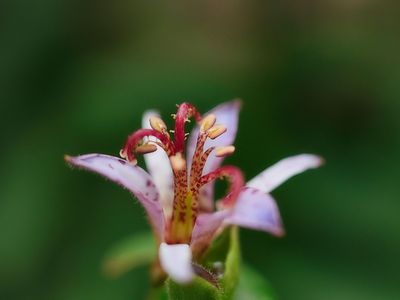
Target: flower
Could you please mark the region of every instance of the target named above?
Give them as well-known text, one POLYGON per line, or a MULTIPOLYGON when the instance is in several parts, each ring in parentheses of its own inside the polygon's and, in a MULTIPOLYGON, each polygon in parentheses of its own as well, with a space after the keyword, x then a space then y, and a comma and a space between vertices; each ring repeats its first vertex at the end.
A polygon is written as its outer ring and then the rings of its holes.
POLYGON ((323 160, 319 157, 309 154, 303 154, 283 159, 245 184, 242 172, 235 166, 221 166, 223 159, 235 151, 233 144, 237 130, 240 101, 231 101, 218 106, 202 117, 195 107, 188 103, 183 103, 178 106, 177 113, 171 116, 175 119, 174 138, 171 137, 164 122, 155 111, 146 112, 143 119, 143 128, 130 135, 120 153, 121 158, 100 154, 90 154, 74 157, 66 156, 66 161, 71 165, 98 173, 128 189, 139 201, 145 209, 159 246, 158 256, 162 269, 177 283, 186 283, 192 280, 194 273, 192 262, 197 260, 225 225, 235 225, 268 232, 280 237, 284 232, 277 204, 269 193, 275 188, 291 177, 306 170, 320 166, 323 160), (230 183, 228 194, 214 205, 213 192, 215 179, 226 178, 230 183), (189 137, 186 152, 185 147, 185 124, 192 117, 198 122, 189 137), (148 172, 135 164, 137 154, 143 154, 148 172))

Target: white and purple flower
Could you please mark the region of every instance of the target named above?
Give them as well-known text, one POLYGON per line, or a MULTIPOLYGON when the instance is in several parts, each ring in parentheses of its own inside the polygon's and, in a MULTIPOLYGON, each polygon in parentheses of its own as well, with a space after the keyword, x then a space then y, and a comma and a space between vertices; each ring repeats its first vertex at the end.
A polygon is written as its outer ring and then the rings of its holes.
POLYGON ((240 101, 231 101, 218 106, 202 117, 193 105, 184 102, 178 106, 177 113, 173 116, 175 120, 174 136, 172 140, 165 124, 155 111, 146 112, 143 119, 143 128, 130 135, 120 153, 121 158, 100 154, 90 154, 74 157, 66 156, 66 160, 69 164, 98 173, 128 189, 145 208, 159 247, 158 256, 162 268, 175 282, 184 283, 191 281, 194 275, 192 261, 196 261, 207 248, 224 226, 233 225, 264 231, 280 236, 284 234, 280 216, 276 203, 269 192, 291 177, 308 169, 320 167, 322 160, 319 156, 303 154, 283 159, 246 183, 239 168, 232 166, 221 166, 223 158, 233 153, 235 149, 232 145, 236 136, 240 106, 240 101), (213 198, 214 180, 225 177, 230 184, 228 193, 225 197, 215 202, 213 198), (185 123, 194 118, 197 124, 190 135, 185 152, 185 123), (144 154, 148 172, 136 165, 135 155, 144 154))

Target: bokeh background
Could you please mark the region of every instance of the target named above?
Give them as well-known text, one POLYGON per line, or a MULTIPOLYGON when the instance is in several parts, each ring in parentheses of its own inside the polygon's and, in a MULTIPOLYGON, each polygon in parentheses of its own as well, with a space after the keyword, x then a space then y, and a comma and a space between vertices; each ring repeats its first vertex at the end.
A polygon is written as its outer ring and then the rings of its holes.
POLYGON ((243 100, 236 154, 228 162, 241 166, 248 179, 284 156, 306 152, 322 154, 328 162, 323 168, 294 178, 273 193, 279 204, 287 232, 286 238, 277 239, 260 232, 242 230, 243 259, 268 279, 281 299, 325 300, 330 299, 399 299, 400 241, 400 190, 399 186, 400 148, 400 20, 396 1, 352 0, 332 0, 264 1, 258 0, 189 1, 15 0, 0 2, 0 141, 0 299, 142 299, 148 290, 146 267, 136 270, 117 280, 110 280, 101 274, 100 263, 104 254, 114 243, 134 233, 148 228, 143 211, 127 192, 93 174, 72 170, 65 165, 62 155, 96 152, 117 154, 127 135, 140 126, 142 112, 150 107, 159 109, 166 119, 175 109, 175 102, 191 101, 204 112, 223 101, 238 97, 243 100))

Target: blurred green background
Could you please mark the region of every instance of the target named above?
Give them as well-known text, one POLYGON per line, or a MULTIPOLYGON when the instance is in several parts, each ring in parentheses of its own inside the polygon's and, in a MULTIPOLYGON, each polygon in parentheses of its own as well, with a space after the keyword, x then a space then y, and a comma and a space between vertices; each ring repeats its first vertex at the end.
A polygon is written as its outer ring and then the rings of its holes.
POLYGON ((400 239, 399 155, 400 145, 400 20, 396 2, 367 0, 231 1, 122 1, 13 0, 0 2, 0 107, 1 111, 0 226, 0 299, 140 299, 145 297, 148 288, 146 268, 138 269, 117 280, 106 279, 100 271, 100 263, 105 252, 116 242, 135 232, 148 229, 143 211, 127 192, 93 174, 70 170, 63 161, 63 154, 81 154, 93 152, 117 154, 127 135, 140 126, 142 111, 157 107, 167 118, 175 109, 175 104, 184 100, 191 101, 204 112, 221 102, 237 97, 243 100, 236 154, 228 162, 241 166, 248 180, 269 165, 286 156, 306 152, 322 154, 328 162, 324 168, 295 177, 273 193, 279 204, 287 232, 286 238, 277 239, 260 232, 242 230, 243 258, 269 280, 282 300, 289 299, 400 299, 400 239))

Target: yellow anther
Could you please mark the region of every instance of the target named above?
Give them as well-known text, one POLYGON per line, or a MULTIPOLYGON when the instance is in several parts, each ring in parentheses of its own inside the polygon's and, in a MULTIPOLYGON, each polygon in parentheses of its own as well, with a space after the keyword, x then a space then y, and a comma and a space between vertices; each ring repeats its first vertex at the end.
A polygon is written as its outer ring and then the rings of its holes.
POLYGON ((164 133, 166 132, 167 127, 163 120, 160 118, 156 116, 151 116, 149 120, 150 122, 150 126, 155 130, 159 132, 164 133))
POLYGON ((137 147, 135 150, 136 153, 141 154, 145 154, 155 152, 157 149, 156 145, 147 143, 137 147))
POLYGON ((200 129, 203 132, 205 132, 209 130, 215 124, 216 120, 216 116, 214 114, 210 114, 208 115, 202 119, 200 129))
POLYGON ((219 124, 212 127, 208 130, 208 137, 212 139, 214 139, 225 133, 227 130, 227 129, 224 125, 220 124, 219 124))
POLYGON ((175 121, 176 117, 176 114, 171 114, 171 116, 175 121))
POLYGON ((215 156, 218 157, 225 157, 230 155, 234 153, 235 149, 236 148, 232 145, 230 145, 228 146, 219 147, 216 149, 215 156))
POLYGON ((178 171, 183 170, 186 166, 186 162, 184 158, 183 158, 181 153, 177 153, 176 155, 170 157, 170 160, 172 168, 176 171, 178 171))

